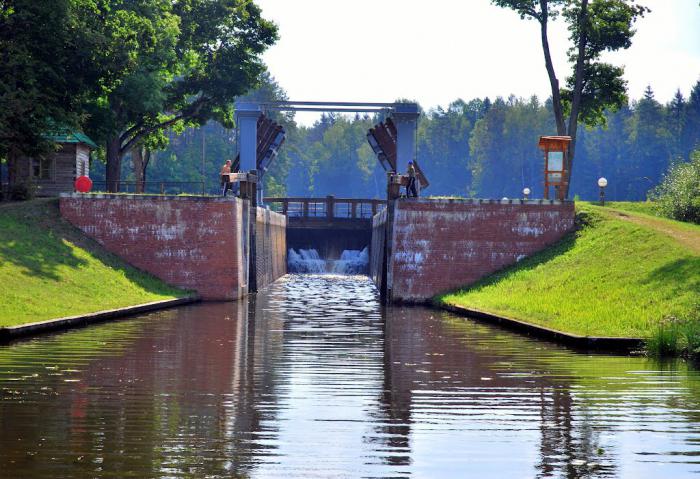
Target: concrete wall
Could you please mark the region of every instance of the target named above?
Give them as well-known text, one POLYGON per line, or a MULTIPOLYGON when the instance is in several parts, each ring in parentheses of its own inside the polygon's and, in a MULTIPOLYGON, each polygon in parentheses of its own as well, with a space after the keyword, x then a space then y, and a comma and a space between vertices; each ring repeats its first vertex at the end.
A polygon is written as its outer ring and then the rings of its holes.
POLYGON ((286 230, 288 220, 285 216, 263 208, 257 208, 256 221, 256 255, 257 287, 261 288, 273 282, 286 273, 287 263, 286 230))
POLYGON ((372 222, 372 235, 370 253, 370 276, 378 287, 381 289, 384 280, 385 270, 384 266, 386 234, 387 212, 387 208, 374 215, 372 222))
POLYGON ((573 202, 507 201, 451 200, 408 199, 397 200, 394 214, 390 261, 388 266, 387 285, 390 301, 423 302, 437 294, 470 284, 554 243, 573 229, 575 213, 573 202))
POLYGON ((239 298, 247 293, 247 267, 241 225, 244 201, 234 198, 211 198, 110 195, 73 195, 60 198, 60 208, 62 216, 113 253, 138 268, 148 272, 172 285, 197 291, 205 300, 230 300, 239 298))

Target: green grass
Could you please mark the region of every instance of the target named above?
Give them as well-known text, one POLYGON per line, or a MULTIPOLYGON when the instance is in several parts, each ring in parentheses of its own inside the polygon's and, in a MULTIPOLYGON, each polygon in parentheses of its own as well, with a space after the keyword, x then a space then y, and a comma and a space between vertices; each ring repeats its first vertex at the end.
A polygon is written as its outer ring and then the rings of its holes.
POLYGON ((578 230, 554 246, 515 265, 487 278, 467 289, 438 297, 436 301, 478 309, 507 316, 570 333, 593 336, 623 336, 649 338, 655 334, 660 322, 667 317, 688 317, 700 300, 700 228, 629 212, 621 215, 618 211, 580 203, 577 207, 578 230))
MULTIPOLYGON (((650 201, 641 201, 637 202, 606 202, 605 207, 627 212, 638 213, 644 214, 652 216, 658 216, 654 203, 650 201)), ((598 203, 590 203, 595 205, 598 203)))
POLYGON ((169 286, 152 276, 129 266, 116 257, 106 252, 95 242, 88 239, 76 229, 60 218, 57 200, 36 200, 30 202, 0 205, 0 283, 3 289, 0 299, 0 327, 27 323, 186 296, 187 292, 169 286))

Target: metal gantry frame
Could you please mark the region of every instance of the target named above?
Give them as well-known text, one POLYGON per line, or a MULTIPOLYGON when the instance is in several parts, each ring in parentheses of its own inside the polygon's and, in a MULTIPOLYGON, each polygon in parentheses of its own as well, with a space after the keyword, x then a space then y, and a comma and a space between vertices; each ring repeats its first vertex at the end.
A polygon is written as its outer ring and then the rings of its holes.
POLYGON ((397 103, 349 102, 333 102, 311 101, 272 101, 270 102, 261 102, 259 103, 263 111, 293 111, 316 112, 355 113, 390 113, 395 107, 397 103))
MULTIPOLYGON (((236 103, 236 115, 239 137, 240 172, 247 174, 255 174, 256 178, 260 179, 263 172, 258 171, 257 144, 257 131, 258 119, 267 112, 276 111, 326 112, 331 113, 381 113, 392 118, 397 130, 396 139, 396 172, 403 172, 407 170, 409 162, 416 160, 417 121, 419 114, 419 108, 416 103, 408 102, 396 102, 392 103, 376 102, 363 102, 301 101, 284 100, 280 101, 243 101, 236 103)), ((262 201, 262 191, 258 185, 259 196, 262 201)))

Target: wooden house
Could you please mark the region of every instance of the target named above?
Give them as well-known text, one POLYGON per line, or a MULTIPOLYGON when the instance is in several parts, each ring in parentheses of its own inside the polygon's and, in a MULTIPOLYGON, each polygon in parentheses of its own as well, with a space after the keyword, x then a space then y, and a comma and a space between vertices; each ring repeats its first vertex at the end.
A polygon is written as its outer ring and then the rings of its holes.
POLYGON ((79 132, 68 132, 61 134, 52 135, 48 137, 57 144, 57 150, 51 153, 36 158, 24 157, 19 158, 16 165, 16 182, 32 184, 36 187, 36 196, 56 196, 63 192, 73 192, 75 179, 80 176, 89 176, 90 156, 91 150, 96 149, 97 145, 88 137, 84 134, 79 132))

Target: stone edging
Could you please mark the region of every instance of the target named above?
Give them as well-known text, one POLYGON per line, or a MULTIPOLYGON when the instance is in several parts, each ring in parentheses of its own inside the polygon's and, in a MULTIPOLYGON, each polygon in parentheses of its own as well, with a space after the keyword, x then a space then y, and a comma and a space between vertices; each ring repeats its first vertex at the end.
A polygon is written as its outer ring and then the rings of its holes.
POLYGON ((200 296, 191 296, 189 297, 158 301, 122 308, 101 311, 89 314, 62 318, 9 327, 0 327, 0 344, 9 342, 13 340, 55 331, 60 331, 121 318, 138 314, 171 308, 201 301, 200 296))
POLYGON ((474 309, 453 305, 433 303, 435 307, 484 322, 501 325, 509 329, 527 333, 532 336, 552 341, 572 347, 581 349, 620 352, 640 351, 645 343, 641 338, 620 337, 596 337, 575 335, 514 319, 474 309))

